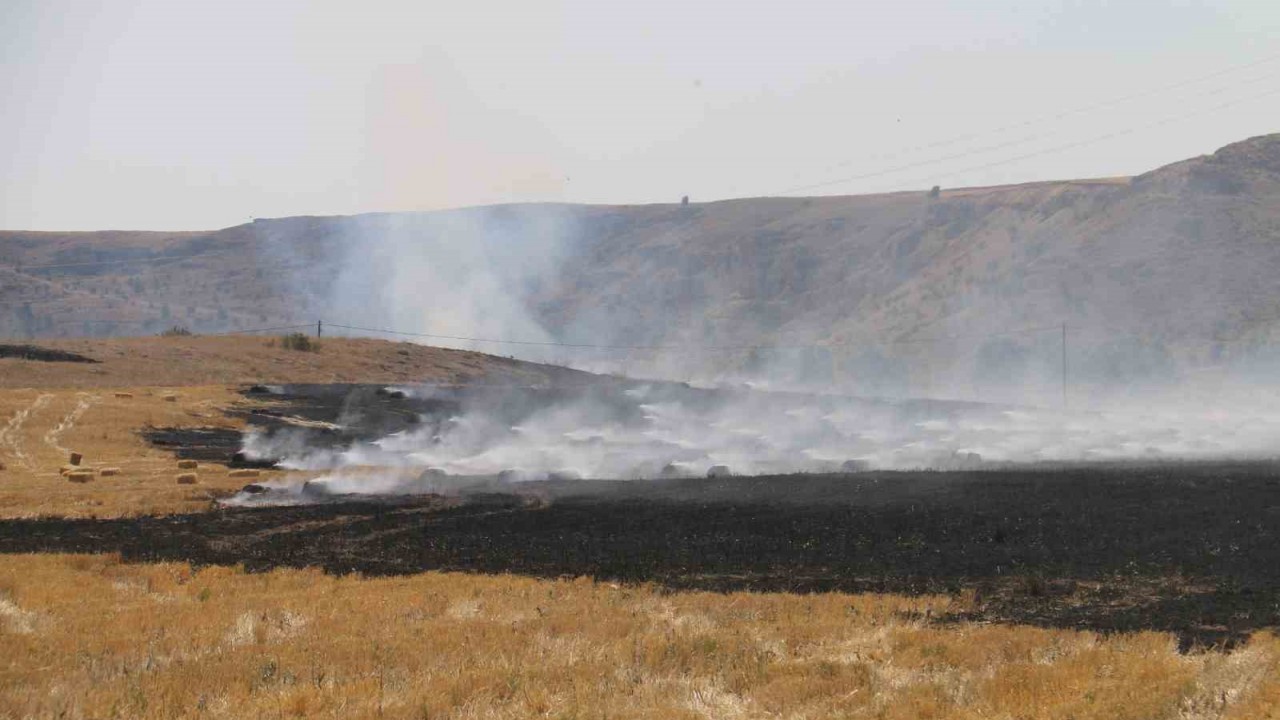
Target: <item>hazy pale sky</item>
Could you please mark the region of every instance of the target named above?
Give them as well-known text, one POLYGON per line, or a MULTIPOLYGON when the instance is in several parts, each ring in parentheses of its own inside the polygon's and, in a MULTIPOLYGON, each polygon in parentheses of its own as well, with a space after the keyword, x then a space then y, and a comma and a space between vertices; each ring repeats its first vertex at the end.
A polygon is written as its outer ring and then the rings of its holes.
POLYGON ((0 15, 0 229, 212 229, 263 217, 437 208, 514 201, 640 203, 782 194, 834 194, 1131 174, 1280 128, 1280 8, 1275 0, 948 0, 735 2, 603 1, 340 2, 132 0, 2 0, 0 15))

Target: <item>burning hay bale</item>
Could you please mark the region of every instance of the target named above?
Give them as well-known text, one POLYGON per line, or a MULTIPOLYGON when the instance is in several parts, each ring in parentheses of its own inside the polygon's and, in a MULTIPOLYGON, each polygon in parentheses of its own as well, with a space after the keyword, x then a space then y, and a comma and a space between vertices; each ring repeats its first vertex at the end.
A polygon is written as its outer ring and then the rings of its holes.
POLYGON ((188 485, 197 483, 197 473, 184 473, 176 476, 176 484, 184 484, 188 485))
POLYGON ((228 477, 237 478, 256 478, 260 476, 260 471, 255 469, 233 469, 228 472, 228 477))
POLYGON ((120 468, 110 467, 106 467, 99 470, 101 477, 110 477, 120 475, 121 471, 120 468))
POLYGON ((731 468, 726 465, 715 465, 707 470, 707 478, 717 478, 732 477, 734 474, 731 468))
POLYGON ((94 472, 87 470, 76 470, 71 472, 66 473, 65 476, 68 481, 76 483, 88 483, 94 479, 94 472))
POLYGON ((844 462, 841 467, 842 471, 848 473, 853 473, 866 472, 872 469, 869 461, 860 459, 852 459, 844 462))
POLYGON ((198 464, 196 460, 187 459, 183 459, 177 461, 177 468, 182 469, 193 470, 197 468, 198 464))
POLYGON ((69 455, 69 461, 70 465, 75 466, 79 466, 83 458, 82 454, 77 452, 71 452, 69 455))

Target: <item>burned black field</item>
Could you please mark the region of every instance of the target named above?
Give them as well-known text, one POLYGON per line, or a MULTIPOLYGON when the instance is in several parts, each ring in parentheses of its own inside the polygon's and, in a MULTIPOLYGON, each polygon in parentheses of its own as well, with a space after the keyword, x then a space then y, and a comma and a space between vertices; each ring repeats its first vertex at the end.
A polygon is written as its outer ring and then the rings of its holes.
MULTIPOLYGON (((971 611, 933 621, 1007 622, 1102 631, 1158 630, 1176 633, 1184 647, 1236 644, 1258 629, 1280 627, 1280 462, 1166 462, 1064 466, 1007 465, 948 472, 913 471, 628 480, 475 481, 454 486, 448 495, 326 495, 301 506, 223 507, 193 515, 102 520, 45 519, 0 521, 0 552, 119 552, 127 561, 186 561, 195 564, 242 564, 250 570, 312 566, 334 573, 389 575, 438 570, 551 577, 584 576, 619 583, 651 583, 669 590, 938 593, 966 596, 971 611)), ((299 438, 306 447, 339 448, 446 424, 449 418, 477 405, 515 426, 540 409, 590 396, 601 418, 631 422, 637 410, 625 393, 636 385, 606 380, 576 388, 448 388, 423 395, 370 385, 298 385, 244 388, 245 395, 269 401, 227 411, 243 416, 254 432, 299 438)), ((180 457, 235 466, 273 464, 274 458, 245 458, 240 433, 229 430, 148 428, 143 436, 180 457)), ((707 391, 669 383, 651 391, 665 401, 712 407, 736 391, 707 391)), ((984 408, 914 400, 891 407, 902 423, 984 408)), ((848 398, 800 397, 803 403, 848 404, 848 398)), ((856 400, 870 412, 886 405, 856 400)))
POLYGON ((541 577, 578 576, 680 589, 816 592, 970 593, 977 609, 965 616, 934 620, 979 620, 1110 631, 1149 629, 1176 633, 1185 647, 1234 644, 1255 630, 1280 626, 1280 467, 1270 463, 1206 464, 969 472, 898 472, 630 482, 568 481, 515 484, 510 492, 341 502, 295 507, 227 508, 201 514, 108 520, 35 519, 0 522, 0 552, 119 552, 128 561, 182 560, 198 564, 242 564, 252 570, 316 565, 334 573, 399 574, 435 570, 522 574, 541 577))

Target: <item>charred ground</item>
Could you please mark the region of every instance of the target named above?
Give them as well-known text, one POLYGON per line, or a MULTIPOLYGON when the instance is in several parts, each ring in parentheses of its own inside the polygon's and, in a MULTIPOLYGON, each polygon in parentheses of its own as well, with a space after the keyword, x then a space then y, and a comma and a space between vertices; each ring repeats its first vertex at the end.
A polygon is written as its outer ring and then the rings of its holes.
POLYGON ((28 344, 0 344, 0 358, 48 362, 66 362, 95 364, 101 362, 78 353, 28 344))
POLYGON ((199 564, 243 564, 252 570, 316 565, 334 573, 399 574, 444 570, 554 577, 569 575, 624 582, 648 582, 674 589, 975 593, 979 611, 958 620, 1004 621, 1106 631, 1151 629, 1177 633, 1184 646, 1235 643, 1255 630, 1280 626, 1280 467, 1260 464, 1196 464, 960 473, 878 473, 638 482, 586 481, 524 484, 506 493, 254 509, 224 509, 204 514, 107 520, 40 519, 0 522, 0 552, 118 552, 131 561, 183 560, 199 564))

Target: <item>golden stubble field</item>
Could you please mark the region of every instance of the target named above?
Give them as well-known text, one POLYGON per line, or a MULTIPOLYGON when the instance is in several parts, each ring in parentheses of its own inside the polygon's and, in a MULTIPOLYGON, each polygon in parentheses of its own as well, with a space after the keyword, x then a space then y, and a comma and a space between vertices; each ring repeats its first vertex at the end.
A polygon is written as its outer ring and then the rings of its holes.
MULTIPOLYGON (((971 607, 972 597, 756 593, 674 593, 655 586, 441 573, 386 578, 338 577, 307 569, 249 574, 238 568, 126 563, 107 555, 0 555, 0 718, 378 718, 1078 718, 1280 718, 1280 640, 1265 632, 1233 650, 1180 653, 1172 635, 1151 633, 1104 636, 1067 630, 935 621, 971 607)), ((5 360, 0 401, 0 518, 44 516, 106 517, 208 511, 213 497, 245 484, 218 465, 201 466, 196 485, 178 485, 175 458, 145 445, 136 432, 144 426, 235 426, 219 409, 245 401, 230 384, 143 383, 124 352, 108 376, 132 384, 92 386, 89 368, 55 368, 5 360), (58 472, 74 449, 88 469, 118 468, 120 474, 72 484, 58 472), (32 365, 28 388, 12 369, 32 365)), ((280 375, 237 369, 246 380, 281 381, 280 375)), ((194 369, 201 363, 199 343, 183 346, 194 369)), ((396 343, 365 351, 398 357, 396 343)), ((323 358, 308 358, 313 373, 324 374, 323 358)))
POLYGON ((177 484, 177 475, 191 470, 180 470, 172 454, 149 447, 137 432, 145 427, 236 427, 239 423, 219 410, 244 401, 231 388, 218 386, 166 388, 134 387, 87 389, 45 389, 0 390, 0 501, 0 518, 44 516, 103 517, 206 511, 214 498, 243 486, 248 480, 230 477, 225 466, 204 463, 196 469, 196 485, 177 484), (81 467, 91 475, 87 482, 72 482, 61 474, 72 452, 82 453, 81 467), (117 473, 103 476, 103 469, 117 473))
POLYGON ((1178 654, 1173 637, 1152 632, 1101 638, 1089 633, 981 625, 933 625, 929 618, 965 603, 965 598, 839 595, 665 593, 654 587, 436 573, 394 578, 331 577, 309 569, 249 575, 224 566, 195 570, 184 564, 128 565, 106 556, 0 556, 0 717, 39 717, 630 718, 1263 718, 1280 716, 1280 640, 1263 634, 1231 653, 1178 654))
MULTIPOLYGON (((250 383, 465 381, 487 374, 524 382, 544 382, 545 368, 472 352, 366 339, 327 338, 315 353, 284 349, 275 337, 213 336, 54 341, 45 346, 80 353, 101 361, 95 364, 0 359, 0 518, 51 515, 74 517, 113 517, 208 510, 212 499, 242 487, 247 481, 229 476, 224 466, 210 463, 198 469, 196 485, 177 485, 179 470, 172 455, 149 447, 137 433, 145 427, 240 427, 244 423, 221 412, 225 407, 258 405, 240 395, 237 388, 250 383), (93 472, 90 483, 70 483, 60 474, 72 451, 83 454, 85 468, 93 472), (103 468, 119 469, 116 475, 102 476, 103 468)), ((263 479, 279 475, 264 471, 263 479)))

